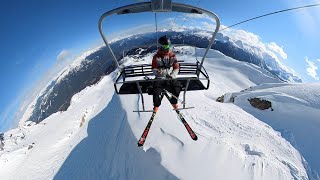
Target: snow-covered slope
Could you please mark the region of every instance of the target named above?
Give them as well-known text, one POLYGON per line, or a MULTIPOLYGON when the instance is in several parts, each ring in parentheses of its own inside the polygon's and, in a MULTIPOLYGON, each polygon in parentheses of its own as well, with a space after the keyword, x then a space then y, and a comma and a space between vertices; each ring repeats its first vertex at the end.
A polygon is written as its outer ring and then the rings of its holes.
MULTIPOLYGON (((308 84, 265 84, 250 88, 240 93, 234 93, 234 103, 259 119, 265 122, 277 130, 299 150, 314 171, 319 175, 320 169, 320 145, 318 141, 320 138, 320 122, 319 118, 320 114, 320 83, 310 83, 308 84), (260 110, 251 106, 248 100, 252 98, 258 98, 271 102, 273 111, 271 109, 265 110, 260 110)), ((314 176, 319 176, 314 173, 314 176)))
MULTIPOLYGON (((198 141, 192 141, 165 99, 156 117, 144 147, 138 148, 136 143, 148 121, 150 114, 135 113, 131 111, 139 109, 140 98, 136 95, 128 95, 118 96, 113 89, 113 79, 116 72, 104 77, 100 82, 81 91, 72 98, 70 106, 67 111, 55 113, 36 125, 32 123, 23 127, 5 133, 5 150, 0 152, 0 169, 1 179, 148 179, 308 179, 307 173, 302 162, 302 158, 298 151, 277 132, 270 127, 231 103, 222 104, 215 101, 218 96, 224 93, 238 91, 260 83, 275 83, 280 81, 272 75, 253 65, 228 58, 216 51, 211 51, 205 66, 212 80, 211 88, 206 91, 189 92, 187 102, 195 108, 183 112, 190 125, 198 135, 198 141)), ((151 108, 153 102, 150 97, 145 99, 146 105, 151 108)), ((192 59, 191 55, 184 54, 180 59, 192 59)), ((143 60, 150 62, 150 56, 143 60)), ((133 62, 129 59, 126 63, 133 62)))

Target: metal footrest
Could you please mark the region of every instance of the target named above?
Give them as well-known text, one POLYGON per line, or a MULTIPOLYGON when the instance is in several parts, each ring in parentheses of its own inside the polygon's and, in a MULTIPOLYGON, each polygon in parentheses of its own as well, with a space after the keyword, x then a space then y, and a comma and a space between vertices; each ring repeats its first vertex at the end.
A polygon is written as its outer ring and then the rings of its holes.
POLYGON ((144 110, 140 111, 139 110, 137 111, 132 111, 135 112, 153 112, 153 110, 146 110, 142 111, 144 110))
MULTIPOLYGON (((177 110, 192 109, 195 107, 186 107, 184 108, 179 108, 175 110, 177 110)), ((172 109, 174 110, 176 109, 172 109)))

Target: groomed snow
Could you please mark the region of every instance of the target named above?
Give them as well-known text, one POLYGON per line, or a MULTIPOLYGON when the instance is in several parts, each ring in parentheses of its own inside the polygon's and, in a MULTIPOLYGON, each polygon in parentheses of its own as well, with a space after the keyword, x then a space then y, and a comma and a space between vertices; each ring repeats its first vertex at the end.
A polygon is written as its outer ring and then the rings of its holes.
MULTIPOLYGON (((188 92, 187 103, 197 108, 183 111, 190 125, 198 135, 199 141, 192 141, 182 124, 170 108, 168 103, 165 99, 155 119, 144 147, 139 149, 136 144, 151 114, 135 113, 131 111, 139 109, 140 98, 136 95, 126 95, 120 96, 114 93, 113 80, 116 72, 105 77, 94 86, 88 87, 73 97, 71 104, 67 111, 55 113, 37 125, 31 124, 5 133, 5 150, 0 152, 0 169, 1 179, 247 179, 308 179, 307 174, 302 162, 302 158, 297 150, 268 125, 260 121, 237 106, 230 103, 221 104, 215 101, 217 97, 225 93, 238 91, 260 83, 274 83, 279 82, 276 78, 255 66, 233 60, 215 51, 210 51, 209 57, 205 66, 212 80, 208 91, 188 92)), ((145 103, 151 110, 152 102, 151 97, 145 97, 145 103)), ((192 55, 183 55, 188 59, 192 59, 192 55)))

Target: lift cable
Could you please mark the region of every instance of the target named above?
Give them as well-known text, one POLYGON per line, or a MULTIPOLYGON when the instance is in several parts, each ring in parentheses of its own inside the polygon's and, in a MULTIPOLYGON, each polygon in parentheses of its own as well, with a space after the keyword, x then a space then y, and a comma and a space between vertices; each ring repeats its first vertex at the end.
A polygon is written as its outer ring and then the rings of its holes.
POLYGON ((292 8, 282 10, 273 12, 271 13, 269 13, 262 15, 252 18, 239 22, 224 28, 219 31, 222 31, 232 27, 245 23, 250 21, 264 17, 271 15, 280 13, 288 11, 296 10, 301 9, 313 7, 320 6, 320 2, 319 4, 315 4, 303 6, 292 8))

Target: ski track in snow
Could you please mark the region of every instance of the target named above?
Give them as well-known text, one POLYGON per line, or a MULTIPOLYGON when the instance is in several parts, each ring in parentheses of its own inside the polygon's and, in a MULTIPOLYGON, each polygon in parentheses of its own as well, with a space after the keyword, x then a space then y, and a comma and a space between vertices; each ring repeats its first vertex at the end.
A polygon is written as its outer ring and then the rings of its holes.
MULTIPOLYGON (((209 58, 205 64, 212 81, 210 89, 206 91, 187 92, 187 104, 197 107, 182 112, 190 125, 199 137, 198 141, 193 141, 165 98, 152 126, 145 144, 142 148, 138 148, 136 144, 152 113, 134 113, 133 110, 141 109, 140 104, 141 99, 136 95, 126 95, 120 96, 114 93, 112 80, 117 72, 105 77, 96 85, 88 87, 73 97, 71 104, 67 111, 55 113, 37 125, 33 124, 6 132, 5 137, 6 146, 4 151, 0 151, 0 171, 1 179, 267 179, 307 179, 307 174, 298 151, 276 131, 232 103, 221 103, 215 102, 215 98, 225 93, 240 91, 260 83, 277 83, 278 79, 263 73, 257 73, 260 69, 246 63, 239 62, 226 57, 217 51, 210 51, 209 58)), ((145 106, 151 109, 152 105, 152 98, 145 95, 145 106)))

